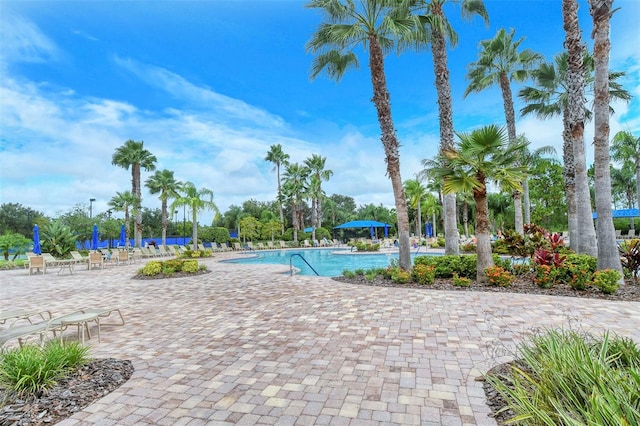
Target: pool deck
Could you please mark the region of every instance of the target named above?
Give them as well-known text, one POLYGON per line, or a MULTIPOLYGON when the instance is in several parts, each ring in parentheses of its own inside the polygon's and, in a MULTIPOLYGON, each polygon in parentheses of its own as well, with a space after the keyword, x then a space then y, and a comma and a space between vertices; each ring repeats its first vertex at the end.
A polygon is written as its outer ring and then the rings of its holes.
POLYGON ((18 308, 51 310, 55 316, 84 307, 119 307, 126 321, 125 327, 102 327, 101 340, 89 339, 92 357, 130 359, 136 369, 132 377, 119 388, 58 425, 223 425, 227 424, 332 425, 496 425, 486 404, 481 382, 475 379, 489 368, 510 358, 508 354, 536 327, 577 327, 598 333, 606 329, 640 341, 640 303, 582 299, 506 293, 449 292, 351 285, 318 276, 287 276, 288 266, 228 264, 216 261, 234 255, 227 253, 201 260, 212 272, 206 275, 166 280, 131 280, 141 263, 90 271, 77 266, 74 275, 28 275, 27 270, 0 271, 0 311, 18 308))

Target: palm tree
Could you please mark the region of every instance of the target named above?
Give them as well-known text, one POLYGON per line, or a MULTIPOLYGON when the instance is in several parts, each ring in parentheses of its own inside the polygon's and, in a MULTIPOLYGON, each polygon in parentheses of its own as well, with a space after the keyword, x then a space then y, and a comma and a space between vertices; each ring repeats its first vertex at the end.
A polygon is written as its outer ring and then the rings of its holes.
MULTIPOLYGON (((470 92, 480 92, 494 85, 498 85, 502 93, 505 115, 510 143, 516 143, 516 135, 515 114, 510 81, 522 82, 529 78, 530 71, 543 57, 529 49, 518 52, 520 45, 524 41, 524 37, 516 41, 513 40, 515 30, 511 30, 508 34, 504 29, 500 29, 493 39, 480 41, 481 50, 477 61, 469 65, 469 70, 467 77, 470 82, 464 94, 465 98, 470 92)), ((515 224, 516 232, 522 235, 524 232, 523 225, 521 193, 516 190, 513 194, 515 214, 515 224)))
POLYGON ((593 224, 590 195, 588 183, 584 142, 584 132, 585 114, 584 109, 585 99, 585 86, 584 47, 579 26, 577 13, 578 7, 576 0, 562 0, 563 25, 565 32, 565 38, 564 45, 567 50, 567 120, 565 130, 571 141, 575 170, 577 233, 569 235, 571 239, 578 239, 574 249, 579 253, 597 256, 597 247, 595 229, 593 224))
POLYGON ((529 224, 531 223, 531 207, 529 191, 529 179, 530 171, 541 158, 546 155, 555 155, 556 153, 555 148, 549 145, 538 148, 532 151, 529 150, 530 142, 525 135, 520 135, 517 139, 520 144, 524 146, 520 159, 520 163, 527 168, 527 174, 523 182, 523 196, 524 218, 524 223, 529 224))
POLYGON ((387 167, 387 172, 392 184, 398 221, 399 245, 399 266, 405 270, 410 270, 412 266, 409 242, 409 224, 407 204, 404 194, 400 169, 399 145, 391 112, 390 95, 388 91, 384 67, 384 55, 394 47, 400 34, 410 32, 413 28, 412 21, 406 16, 395 16, 390 8, 398 2, 382 0, 362 0, 357 4, 350 0, 311 0, 307 7, 322 9, 328 22, 322 23, 307 45, 307 49, 318 56, 314 58, 311 75, 314 79, 324 69, 332 79, 340 80, 347 69, 359 65, 353 49, 360 45, 367 49, 369 54, 369 65, 373 90, 373 102, 376 108, 381 132, 381 139, 385 152, 387 167))
POLYGON ((282 191, 281 184, 280 167, 287 164, 290 156, 283 151, 281 144, 270 145, 270 149, 265 158, 265 160, 274 164, 274 169, 277 173, 277 182, 278 186, 277 199, 279 207, 280 220, 281 224, 281 234, 284 234, 284 215, 282 203, 282 191))
POLYGON ((129 208, 139 209, 138 204, 138 199, 129 191, 124 192, 117 192, 115 196, 108 202, 108 205, 115 210, 124 212, 125 216, 125 244, 126 248, 129 248, 130 224, 129 208))
POLYGON ((425 212, 426 215, 431 215, 433 228, 433 236, 437 238, 437 216, 441 211, 442 209, 437 197, 430 192, 426 192, 423 200, 421 204, 421 210, 425 212))
POLYGON ((140 248, 142 239, 142 218, 141 203, 142 199, 141 192, 141 168, 144 168, 146 172, 155 170, 156 157, 144 148, 144 141, 137 142, 130 139, 125 142, 123 146, 116 148, 112 158, 112 165, 118 166, 128 170, 131 166, 132 180, 132 194, 138 201, 134 209, 134 246, 140 248))
POLYGON ((322 199, 324 195, 321 185, 322 181, 328 181, 333 174, 333 170, 324 170, 326 158, 316 154, 312 154, 312 156, 306 159, 304 163, 308 169, 311 178, 310 193, 312 204, 312 219, 311 223, 312 227, 312 239, 315 239, 315 231, 316 227, 320 227, 322 222, 322 199))
POLYGON ((416 235, 420 237, 422 234, 422 225, 421 221, 422 217, 422 203, 423 199, 427 193, 426 188, 422 185, 420 181, 416 179, 412 179, 405 181, 404 186, 408 203, 410 207, 416 210, 416 235))
POLYGON ((468 133, 458 134, 460 141, 456 148, 443 152, 448 161, 444 167, 435 171, 444 178, 444 193, 472 192, 476 205, 477 269, 477 282, 486 282, 485 268, 494 265, 491 250, 490 233, 487 194, 487 181, 492 180, 498 182, 502 188, 512 190, 521 189, 521 183, 524 176, 524 167, 518 165, 518 157, 522 149, 522 145, 508 142, 504 129, 494 125, 489 125, 468 133))
MULTIPOLYGON (((563 52, 555 57, 554 62, 545 62, 540 64, 538 68, 532 71, 532 78, 536 87, 526 87, 521 90, 518 95, 527 105, 521 109, 521 114, 525 116, 534 112, 541 119, 547 119, 558 115, 562 116, 564 129, 563 134, 563 172, 568 219, 568 227, 570 235, 578 235, 576 192, 575 181, 575 168, 573 150, 573 142, 569 127, 567 101, 568 96, 567 71, 567 53, 563 52)), ((610 96, 615 99, 629 101, 630 95, 616 80, 625 74, 620 72, 609 72, 610 96)), ((587 74, 586 80, 587 88, 591 87, 593 82, 593 57, 585 51, 583 61, 587 74)), ((585 106, 585 117, 589 118, 593 113, 585 106)), ((574 238, 570 243, 573 248, 577 247, 578 238, 574 238)))
MULTIPOLYGON (((416 14, 421 24, 421 28, 426 31, 426 37, 421 37, 420 33, 413 33, 417 36, 419 45, 421 40, 430 41, 433 58, 434 71, 438 105, 440 133, 440 151, 453 149, 454 143, 454 130, 450 75, 448 67, 447 46, 456 47, 458 36, 444 12, 444 6, 448 3, 460 3, 462 18, 471 18, 479 15, 488 26, 489 20, 483 0, 420 0, 415 3, 415 10, 424 10, 424 15, 416 14)), ((452 193, 444 196, 443 202, 444 206, 445 254, 452 255, 459 255, 459 237, 456 216, 456 195, 452 193)))
POLYGON ((610 132, 609 117, 610 110, 609 103, 610 99, 609 90, 609 61, 610 45, 609 34, 613 0, 589 0, 590 12, 593 20, 594 58, 595 77, 594 82, 594 124, 595 128, 594 141, 595 187, 595 200, 597 216, 597 231, 598 269, 613 269, 621 272, 621 281, 623 282, 623 273, 615 233, 612 216, 611 203, 612 198, 611 187, 609 137, 610 132))
POLYGON ((640 209, 640 137, 634 136, 632 132, 628 130, 617 132, 612 141, 611 150, 612 158, 613 160, 625 163, 629 163, 635 170, 637 205, 640 209))
POLYGON ((308 170, 297 163, 288 163, 285 167, 283 178, 283 184, 282 188, 283 196, 289 201, 292 211, 293 239, 296 243, 298 240, 298 231, 302 222, 301 218, 302 206, 303 200, 308 189, 307 175, 308 170))
POLYGON ((176 208, 176 207, 185 206, 190 209, 192 216, 192 246, 194 251, 198 249, 198 225, 197 216, 199 212, 206 210, 212 210, 218 213, 218 209, 216 205, 213 201, 214 194, 212 190, 205 188, 198 189, 192 182, 187 182, 182 185, 179 195, 171 205, 172 210, 176 208))
POLYGON ((145 183, 151 194, 160 194, 159 197, 161 201, 162 240, 162 246, 166 245, 166 235, 168 223, 167 203, 169 199, 174 199, 179 197, 178 192, 182 185, 182 182, 174 180, 174 172, 164 169, 164 170, 155 172, 155 174, 148 178, 145 183))

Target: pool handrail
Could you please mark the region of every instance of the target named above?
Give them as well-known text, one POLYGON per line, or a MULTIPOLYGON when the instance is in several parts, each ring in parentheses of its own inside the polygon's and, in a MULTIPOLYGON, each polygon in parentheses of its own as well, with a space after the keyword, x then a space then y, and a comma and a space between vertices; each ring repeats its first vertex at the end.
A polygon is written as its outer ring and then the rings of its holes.
POLYGON ((290 271, 292 276, 293 274, 293 269, 292 260, 294 256, 299 256, 311 269, 316 275, 316 276, 320 276, 319 274, 300 253, 295 253, 290 255, 290 271))

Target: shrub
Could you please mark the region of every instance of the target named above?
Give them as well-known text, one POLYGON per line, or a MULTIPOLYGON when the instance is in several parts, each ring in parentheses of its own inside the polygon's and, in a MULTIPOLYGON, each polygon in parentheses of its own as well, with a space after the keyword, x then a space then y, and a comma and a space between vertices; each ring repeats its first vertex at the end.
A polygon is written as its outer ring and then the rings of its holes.
POLYGON ((355 275, 359 276, 363 276, 365 273, 364 269, 360 268, 359 268, 354 271, 355 273, 355 275))
POLYGON ((373 269, 367 271, 364 276, 367 281, 373 281, 378 275, 378 274, 377 270, 373 269))
POLYGON ((519 361, 512 365, 510 374, 485 376, 488 383, 502 395, 508 405, 500 411, 511 410, 516 416, 506 420, 506 424, 517 424, 590 425, 640 425, 640 412, 637 405, 640 399, 639 350, 633 342, 606 333, 601 337, 559 330, 550 330, 533 335, 530 343, 519 346, 516 357, 519 361))
POLYGON ((182 271, 186 273, 194 273, 198 271, 199 269, 199 265, 197 260, 184 260, 182 266, 182 271))
POLYGON ((415 265, 412 271, 412 279, 422 285, 428 285, 433 284, 435 277, 435 268, 430 265, 418 264, 420 265, 415 265))
POLYGON ((607 294, 613 294, 618 290, 619 286, 619 282, 621 275, 618 271, 610 269, 606 269, 604 270, 600 270, 595 272, 593 276, 593 282, 594 286, 598 288, 602 291, 607 294))
POLYGON ((592 280, 593 274, 584 264, 578 265, 568 263, 564 266, 568 271, 571 278, 570 279, 569 284, 573 289, 578 290, 585 290, 586 288, 592 280))
POLYGON ((392 272, 391 279, 393 282, 401 284, 405 284, 409 282, 411 278, 411 273, 402 269, 398 267, 393 269, 395 270, 392 272))
POLYGON ((621 243, 619 247, 619 252, 621 256, 621 262, 625 272, 632 277, 634 283, 638 285, 638 278, 640 274, 640 239, 632 239, 621 243))
POLYGON ((43 229, 41 238, 42 250, 43 252, 47 252, 58 258, 65 258, 72 250, 76 250, 76 241, 79 237, 73 233, 69 227, 63 225, 60 221, 57 220, 52 222, 43 229))
POLYGON ((152 276, 157 275, 161 273, 163 268, 162 266, 163 262, 161 261, 154 260, 147 263, 143 268, 139 270, 139 274, 140 273, 147 276, 152 276))
POLYGON ((459 277, 455 272, 453 275, 453 284, 454 286, 463 287, 469 287, 471 283, 471 279, 466 277, 459 277))
POLYGON ((511 273, 500 266, 492 266, 484 269, 488 280, 491 285, 502 287, 507 287, 511 285, 515 279, 515 278, 511 273))
POLYGON ((466 244, 462 244, 460 247, 463 252, 472 253, 476 252, 476 244, 472 243, 464 243, 466 244))
POLYGON ((342 271, 343 276, 347 277, 348 278, 354 278, 356 276, 355 272, 354 272, 350 270, 346 269, 342 271))
POLYGON ((0 354, 0 385, 6 388, 11 389, 21 395, 29 393, 41 394, 56 383, 56 381, 72 370, 84 364, 88 361, 89 346, 82 346, 79 342, 70 342, 64 343, 57 339, 49 340, 44 346, 29 344, 21 347, 5 350, 0 354))
POLYGON ((174 272, 178 272, 182 271, 182 269, 183 261, 179 259, 171 259, 163 262, 163 273, 167 273, 166 271, 170 269, 174 272))

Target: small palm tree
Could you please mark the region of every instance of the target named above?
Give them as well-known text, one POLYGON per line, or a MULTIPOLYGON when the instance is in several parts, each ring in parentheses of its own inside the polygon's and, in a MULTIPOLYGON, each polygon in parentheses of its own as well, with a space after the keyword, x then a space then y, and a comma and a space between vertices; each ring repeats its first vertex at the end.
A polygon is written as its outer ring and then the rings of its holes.
MULTIPOLYGON (((515 113, 511 88, 511 81, 522 82, 529 78, 531 70, 543 57, 529 49, 517 51, 525 38, 513 41, 515 30, 508 32, 501 28, 493 39, 481 41, 480 46, 481 50, 477 61, 469 65, 469 71, 466 77, 470 82, 465 92, 465 97, 472 92, 480 92, 494 85, 498 85, 501 89, 508 132, 509 142, 515 143, 516 136, 515 113)), ((522 202, 520 192, 516 190, 513 194, 515 213, 515 224, 516 232, 523 234, 522 202)))
POLYGON ((315 229, 321 226, 322 218, 322 198, 325 196, 321 186, 323 181, 328 181, 333 174, 333 171, 325 169, 326 158, 316 154, 312 154, 312 156, 306 159, 304 163, 308 169, 310 177, 311 177, 310 194, 312 202, 312 218, 311 222, 312 228, 312 239, 315 240, 315 229))
POLYGON ((130 227, 130 214, 129 216, 130 209, 139 209, 138 204, 138 200, 129 190, 124 192, 117 192, 116 196, 112 197, 108 204, 112 208, 117 211, 122 211, 125 215, 125 247, 129 249, 130 227))
POLYGON ((270 149, 265 158, 265 160, 274 164, 274 168, 277 173, 277 183, 278 187, 277 192, 277 199, 279 207, 280 220, 281 226, 281 234, 284 234, 284 215, 282 203, 282 192, 280 170, 281 166, 287 166, 290 156, 283 151, 281 144, 270 145, 270 149))
POLYGON ((384 57, 396 44, 401 35, 411 32, 414 28, 414 21, 405 14, 394 13, 393 6, 397 6, 398 1, 380 0, 362 0, 357 3, 351 0, 311 0, 307 7, 322 9, 327 22, 322 23, 307 45, 307 49, 313 53, 320 53, 314 59, 312 67, 312 79, 318 76, 324 69, 332 79, 340 80, 346 70, 359 65, 354 49, 360 45, 369 51, 369 66, 373 90, 373 102, 376 108, 381 132, 381 139, 385 152, 387 167, 387 172, 392 184, 396 208, 400 248, 399 253, 399 265, 402 269, 410 270, 412 266, 409 242, 409 228, 408 211, 401 178, 400 165, 399 145, 391 112, 390 95, 387 86, 384 68, 384 57))
POLYGON ((617 132, 612 141, 611 149, 612 159, 623 163, 623 165, 628 163, 635 171, 636 191, 637 201, 637 205, 640 209, 640 136, 634 136, 632 132, 628 130, 617 132))
POLYGON ((174 177, 174 172, 164 169, 164 170, 155 172, 155 174, 148 178, 145 183, 151 194, 160 194, 159 197, 161 201, 162 242, 162 246, 166 245, 166 235, 168 223, 168 216, 167 207, 169 199, 174 199, 179 197, 178 191, 182 185, 181 181, 176 181, 174 177))
POLYGON ((303 200, 307 192, 308 188, 307 176, 308 169, 297 163, 290 163, 285 166, 285 171, 283 175, 283 196, 290 202, 292 213, 293 239, 296 243, 298 240, 298 232, 302 222, 301 217, 303 200))
POLYGON ((155 170, 156 157, 144 148, 144 141, 137 142, 132 140, 127 140, 122 147, 117 147, 112 157, 112 165, 118 166, 128 170, 131 166, 132 180, 132 194, 138 201, 134 207, 134 247, 140 247, 142 239, 142 216, 141 203, 142 199, 141 192, 141 167, 147 171, 151 171, 155 170))
POLYGON ((422 231, 422 202, 427 192, 426 189, 419 180, 415 179, 412 179, 405 181, 404 186, 408 203, 410 207, 416 210, 416 235, 421 236, 423 232, 422 231))
POLYGON ((494 265, 491 250, 489 218, 487 195, 487 183, 491 180, 497 182, 501 188, 511 190, 521 189, 521 183, 524 177, 524 166, 517 165, 519 155, 523 147, 517 143, 513 144, 508 142, 504 129, 494 125, 489 125, 469 133, 457 134, 460 140, 455 148, 444 152, 448 160, 443 168, 433 171, 444 178, 444 193, 472 192, 476 205, 477 268, 477 282, 486 282, 485 268, 494 265))
POLYGON ((192 246, 194 251, 198 249, 198 227, 197 216, 199 212, 206 210, 212 210, 218 213, 218 209, 216 205, 213 201, 214 193, 210 189, 204 188, 199 189, 191 182, 187 182, 182 185, 180 193, 171 206, 172 211, 175 207, 185 206, 190 209, 192 216, 192 246))

